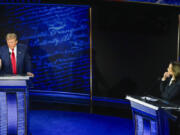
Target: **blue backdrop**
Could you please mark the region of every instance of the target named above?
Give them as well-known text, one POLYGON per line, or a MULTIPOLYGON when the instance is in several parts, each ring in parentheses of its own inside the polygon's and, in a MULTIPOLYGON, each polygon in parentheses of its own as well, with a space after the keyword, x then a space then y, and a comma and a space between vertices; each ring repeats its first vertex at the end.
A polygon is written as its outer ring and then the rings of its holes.
POLYGON ((4 42, 2 39, 7 32, 15 31, 19 37, 19 42, 25 44, 29 45, 30 50, 32 58, 33 70, 35 74, 35 78, 33 80, 33 90, 60 91, 72 92, 85 93, 89 93, 90 87, 90 49, 89 26, 89 7, 83 5, 79 6, 73 5, 61 5, 55 4, 51 5, 29 4, 0 4, 0 16, 2 21, 0 23, 1 39, 1 43, 4 42))

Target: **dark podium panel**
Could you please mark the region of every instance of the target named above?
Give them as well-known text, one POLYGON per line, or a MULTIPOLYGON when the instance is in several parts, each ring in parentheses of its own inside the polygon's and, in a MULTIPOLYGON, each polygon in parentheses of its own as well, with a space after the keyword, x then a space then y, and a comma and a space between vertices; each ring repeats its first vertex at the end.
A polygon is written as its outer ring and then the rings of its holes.
POLYGON ((0 135, 27 135, 28 133, 28 120, 27 116, 28 110, 28 93, 27 80, 29 80, 29 77, 27 76, 0 76, 0 135))
POLYGON ((126 100, 127 98, 130 102, 132 110, 133 117, 134 133, 136 135, 170 135, 170 121, 175 121, 177 117, 171 114, 170 111, 165 110, 164 108, 177 108, 173 106, 170 106, 170 104, 167 104, 161 100, 157 98, 147 97, 130 96, 126 96, 126 100))

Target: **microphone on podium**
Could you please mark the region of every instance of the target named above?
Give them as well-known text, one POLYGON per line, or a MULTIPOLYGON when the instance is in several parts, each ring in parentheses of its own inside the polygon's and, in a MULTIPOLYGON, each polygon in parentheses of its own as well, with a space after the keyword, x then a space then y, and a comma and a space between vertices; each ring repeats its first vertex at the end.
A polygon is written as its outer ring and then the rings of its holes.
POLYGON ((160 107, 166 110, 173 110, 180 111, 180 107, 178 106, 172 107, 174 106, 162 106, 160 107))

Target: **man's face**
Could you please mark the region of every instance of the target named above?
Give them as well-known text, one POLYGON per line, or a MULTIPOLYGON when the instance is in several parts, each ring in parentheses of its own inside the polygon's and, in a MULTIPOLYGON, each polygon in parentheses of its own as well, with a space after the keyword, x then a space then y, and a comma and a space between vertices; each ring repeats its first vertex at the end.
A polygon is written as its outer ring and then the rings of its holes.
POLYGON ((16 46, 18 42, 16 39, 8 39, 7 42, 7 44, 10 49, 14 49, 16 46))

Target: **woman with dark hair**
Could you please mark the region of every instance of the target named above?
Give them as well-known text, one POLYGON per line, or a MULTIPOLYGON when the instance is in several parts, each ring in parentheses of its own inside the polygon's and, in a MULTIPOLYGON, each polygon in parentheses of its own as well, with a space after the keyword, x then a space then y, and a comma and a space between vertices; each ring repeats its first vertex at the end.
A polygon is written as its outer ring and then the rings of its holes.
POLYGON ((180 98, 180 63, 178 62, 171 62, 168 67, 167 70, 167 72, 165 72, 161 80, 160 89, 161 93, 161 97, 166 100, 174 103, 179 104, 180 98))
MULTIPOLYGON (((168 67, 167 70, 167 72, 165 72, 161 80, 160 88, 161 92, 161 97, 167 101, 171 102, 169 103, 174 103, 179 106, 180 104, 180 63, 178 62, 171 62, 168 67)), ((174 135, 180 135, 180 112, 178 111, 173 111, 172 109, 171 113, 177 116, 177 119, 173 125, 172 123, 172 127, 171 134, 174 135)))

